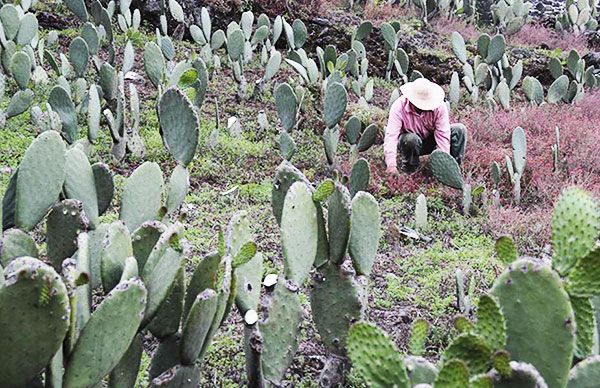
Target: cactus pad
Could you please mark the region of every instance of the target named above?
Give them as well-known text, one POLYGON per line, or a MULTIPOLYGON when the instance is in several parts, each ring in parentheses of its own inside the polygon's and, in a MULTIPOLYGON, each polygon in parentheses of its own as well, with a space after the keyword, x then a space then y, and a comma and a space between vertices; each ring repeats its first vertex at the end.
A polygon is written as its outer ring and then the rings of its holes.
POLYGON ((72 40, 69 49, 69 61, 73 67, 76 77, 80 78, 84 76, 88 64, 89 56, 89 49, 87 44, 85 40, 81 37, 77 37, 72 40))
POLYGON ((139 333, 133 340, 131 344, 117 365, 111 372, 109 377, 108 388, 133 387, 135 384, 140 366, 143 350, 142 337, 139 333))
POLYGON ((52 208, 47 219, 47 227, 46 240, 48 257, 55 269, 60 270, 63 260, 72 256, 77 249, 77 238, 78 234, 88 229, 89 223, 83 212, 83 208, 81 202, 67 199, 55 204, 52 208))
POLYGON ((24 257, 12 261, 1 277, 7 276, 4 284, 0 289, 0 326, 2 333, 0 337, 0 347, 4 350, 0 354, 0 381, 6 386, 24 386, 41 371, 59 349, 67 332, 69 324, 69 301, 66 287, 56 272, 49 266, 36 259, 24 257))
POLYGON ((349 252, 358 275, 369 275, 371 271, 376 255, 381 234, 381 217, 378 203, 371 194, 364 192, 360 192, 354 196, 352 202, 351 229, 349 245, 349 252))
POLYGON ((600 231, 600 211, 596 201, 590 194, 579 188, 569 188, 562 193, 555 205, 552 220, 552 242, 554 250, 553 266, 561 274, 565 274, 575 265, 577 260, 586 256, 593 250, 600 231))
POLYGON ((27 110, 31 105, 34 99, 34 94, 32 90, 28 89, 17 91, 11 98, 8 106, 5 112, 6 118, 10 118, 19 115, 27 110))
POLYGON ((456 161, 451 155, 440 150, 434 150, 430 156, 430 160, 432 172, 435 178, 442 183, 453 188, 462 190, 464 185, 462 174, 459 166, 456 161))
POLYGON ((165 206, 167 210, 167 214, 174 212, 179 208, 184 201, 189 189, 189 172, 185 167, 178 165, 173 171, 168 184, 168 192, 165 206))
POLYGON ((508 265, 514 261, 517 260, 518 256, 517 250, 515 244, 513 240, 510 236, 502 236, 496 240, 495 246, 496 256, 506 265, 508 265))
POLYGON ((353 368, 371 387, 386 387, 395 386, 404 388, 409 386, 409 380, 402 355, 400 354, 391 340, 383 331, 376 326, 365 322, 358 322, 351 327, 348 336, 347 342, 348 356, 352 362, 353 368))
POLYGON ((158 108, 158 112, 160 127, 160 131, 166 148, 177 162, 186 166, 193 160, 198 142, 199 122, 193 106, 191 102, 184 93, 175 87, 171 87, 161 96, 158 108))
POLYGON ((580 362, 572 368, 569 374, 569 380, 566 388, 592 388, 597 387, 598 383, 600 380, 600 356, 595 356, 586 359, 580 362))
POLYGON ((550 387, 561 387, 566 385, 575 345, 574 315, 567 295, 557 274, 548 266, 527 260, 518 260, 509 265, 507 270, 497 278, 491 292, 498 300, 506 321, 507 343, 506 349, 514 360, 530 363, 540 372, 550 387), (527 333, 527 340, 523 340, 523 333, 527 333))
POLYGON ((94 173, 86 155, 80 150, 76 148, 72 148, 66 152, 65 176, 64 191, 67 198, 78 200, 82 203, 84 212, 86 217, 89 221, 91 229, 94 229, 98 223, 99 210, 98 209, 98 196, 96 190, 96 185, 94 177, 94 173))
POLYGON ((131 237, 128 230, 122 222, 115 222, 109 226, 105 238, 102 243, 101 264, 101 274, 104 291, 107 292, 114 288, 120 281, 125 265, 126 258, 133 256, 131 237))
MULTIPOLYGON (((25 232, 19 229, 9 229, 3 233, 0 245, 0 265, 6 266, 13 260, 17 258, 26 256, 36 258, 38 257, 38 250, 35 242, 31 236, 25 232)), ((0 267, 0 275, 2 270, 0 267)), ((2 280, 4 276, 0 276, 2 280)))
POLYGON ((469 333, 463 333, 456 337, 452 342, 445 350, 443 356, 444 363, 455 359, 464 361, 467 365, 470 372, 474 374, 485 373, 489 368, 491 364, 491 357, 492 353, 490 348, 482 337, 469 333))
POLYGON ((26 89, 30 80, 31 76, 31 60, 28 54, 22 51, 20 51, 15 53, 12 57, 11 62, 11 72, 17 84, 21 90, 26 89))
POLYGON ((126 181, 123 191, 121 202, 120 220, 123 220, 130 231, 134 231, 146 221, 156 219, 162 204, 163 178, 161 170, 158 164, 153 162, 145 162, 137 168, 126 181))
POLYGON ((422 357, 416 356, 407 356, 404 361, 405 365, 410 381, 411 386, 415 387, 418 384, 428 384, 432 385, 437 377, 438 371, 437 367, 426 359, 422 357))
POLYGON ((273 182, 272 193, 271 198, 273 213, 279 225, 281 224, 281 218, 286 195, 290 187, 295 182, 300 181, 305 183, 310 188, 310 183, 302 173, 302 172, 295 167, 288 161, 283 161, 278 167, 273 182))
POLYGON ((152 388, 156 387, 171 388, 196 387, 200 386, 200 368, 196 365, 184 366, 178 365, 173 367, 154 379, 153 380, 151 386, 152 388))
POLYGON ((112 174, 106 164, 100 163, 95 163, 92 168, 97 197, 98 216, 104 214, 111 204, 114 194, 114 182, 112 174))
POLYGON ((334 82, 327 85, 324 98, 324 115, 325 123, 328 128, 332 128, 337 125, 345 113, 347 104, 347 93, 343 85, 338 82, 334 82))
POLYGON ((345 259, 350 236, 352 201, 348 191, 342 184, 336 183, 334 193, 328 198, 328 218, 329 240, 329 257, 332 263, 342 263, 345 259))
POLYGON ((261 253, 257 253, 251 260, 235 269, 236 286, 237 290, 235 294, 235 302, 238 309, 243 316, 248 310, 258 310, 258 306, 260 297, 260 288, 263 272, 263 264, 264 258, 261 253))
POLYGON ((294 128, 296 122, 297 104, 297 98, 291 86, 287 83, 283 83, 278 85, 274 93, 275 102, 278 115, 284 130, 288 132, 294 128))
POLYGON ((438 374, 434 384, 435 388, 460 388, 469 386, 469 370, 466 363, 460 360, 454 359, 444 363, 438 374))
POLYGON ((424 353, 426 340, 429 333, 429 324, 426 320, 422 319, 416 319, 411 326, 411 331, 408 346, 410 355, 420 356, 424 353))
POLYGON ((344 355, 348 331, 351 325, 363 317, 363 309, 361 297, 362 292, 361 287, 357 280, 335 264, 329 263, 320 268, 314 278, 311 296, 311 307, 313 314, 313 318, 322 340, 327 348, 334 353, 344 355))
POLYGON ((566 280, 566 287, 570 295, 573 295, 583 297, 589 297, 600 294, 600 267, 598 264, 600 261, 600 249, 597 248, 585 257, 579 260, 573 269, 569 273, 566 280))
POLYGON ((146 289, 139 279, 133 279, 121 283, 113 289, 93 313, 83 330, 68 360, 63 383, 65 388, 95 385, 116 366, 129 347, 136 334, 142 318, 146 302, 146 289))
POLYGON ((148 324, 147 328, 156 338, 163 339, 178 332, 183 310, 183 305, 185 294, 185 281, 184 268, 180 267, 174 282, 173 282, 166 298, 159 308, 152 321, 148 324))
POLYGON ((286 195, 282 213, 281 226, 281 236, 283 248, 285 270, 286 278, 296 283, 296 285, 302 285, 308 274, 314 262, 316 256, 318 236, 317 219, 316 208, 312 200, 312 195, 305 183, 301 182, 295 182, 289 189, 286 195))
POLYGON ((199 355, 204 345, 205 341, 209 340, 207 336, 211 327, 217 309, 218 297, 217 293, 211 289, 206 289, 197 295, 195 300, 191 307, 183 326, 180 345, 180 356, 181 360, 184 365, 192 365, 199 355))
POLYGON ((593 353, 594 341, 594 335, 596 330, 594 316, 594 308, 589 298, 569 296, 575 317, 576 337, 576 343, 574 355, 579 359, 583 359, 589 356, 593 353))
POLYGON ((541 375, 536 369, 535 367, 530 364, 521 362, 511 361, 510 363, 511 375, 507 377, 502 375, 495 370, 490 371, 488 375, 493 382, 493 387, 504 387, 509 388, 513 387, 526 388, 547 388, 548 386, 541 375))
POLYGON ((288 289, 288 286, 284 280, 280 278, 270 298, 266 314, 259 324, 260 330, 262 334, 263 343, 262 348, 262 366, 265 379, 274 384, 279 384, 283 378, 285 372, 291 363, 299 343, 299 329, 302 319, 302 308, 298 293, 288 289))
POLYGON ((352 168, 349 185, 350 187, 350 194, 352 198, 360 191, 367 191, 369 185, 370 177, 370 169, 369 164, 367 160, 362 158, 355 162, 352 168))
POLYGON ((41 134, 33 141, 25 153, 24 157, 19 166, 19 171, 16 182, 16 197, 15 220, 16 226, 24 230, 31 230, 42 218, 59 197, 65 177, 65 146, 57 132, 49 131, 41 134))
POLYGON ((506 325, 505 320, 499 305, 491 296, 483 295, 480 298, 477 313, 478 319, 473 332, 482 338, 490 349, 493 350, 503 349, 506 344, 506 325))
POLYGON ((143 57, 145 70, 151 82, 157 87, 161 84, 164 72, 165 63, 162 51, 160 47, 154 42, 147 42, 144 47, 144 52, 143 57))
POLYGON ((71 145, 77 138, 78 129, 77 124, 77 120, 75 107, 68 91, 63 87, 57 84, 51 91, 48 98, 48 102, 52 108, 60 117, 62 124, 62 132, 65 139, 71 145))

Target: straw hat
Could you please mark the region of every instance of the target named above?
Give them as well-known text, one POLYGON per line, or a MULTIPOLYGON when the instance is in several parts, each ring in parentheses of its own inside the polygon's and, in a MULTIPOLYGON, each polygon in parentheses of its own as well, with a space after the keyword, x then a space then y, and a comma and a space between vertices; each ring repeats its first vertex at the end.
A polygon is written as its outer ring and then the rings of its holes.
POLYGON ((440 86, 424 78, 419 78, 414 81, 405 84, 400 87, 402 93, 413 105, 422 110, 429 111, 434 110, 443 104, 445 99, 445 92, 440 86))

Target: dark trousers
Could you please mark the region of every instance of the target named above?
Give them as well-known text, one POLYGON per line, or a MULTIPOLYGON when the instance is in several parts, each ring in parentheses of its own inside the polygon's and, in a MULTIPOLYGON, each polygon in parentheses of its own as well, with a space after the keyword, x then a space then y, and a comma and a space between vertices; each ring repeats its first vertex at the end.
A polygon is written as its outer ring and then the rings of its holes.
MULTIPOLYGON (((413 172, 419 167, 419 156, 430 154, 438 147, 433 134, 423 140, 419 135, 412 133, 405 133, 399 136, 398 147, 398 151, 402 158, 402 167, 405 172, 413 172)), ((450 149, 450 153, 460 165, 464 157, 467 137, 467 128, 462 124, 451 124, 450 149)))

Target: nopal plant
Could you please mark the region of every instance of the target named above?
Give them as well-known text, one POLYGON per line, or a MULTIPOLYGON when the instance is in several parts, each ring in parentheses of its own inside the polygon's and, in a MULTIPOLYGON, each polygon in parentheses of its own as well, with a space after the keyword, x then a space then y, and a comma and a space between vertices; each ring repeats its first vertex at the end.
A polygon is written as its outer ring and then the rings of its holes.
MULTIPOLYGON (((484 33, 477 40, 477 54, 473 60, 473 66, 469 62, 464 38, 458 32, 454 32, 451 39, 453 52, 463 65, 463 76, 462 80, 474 103, 478 102, 483 95, 487 106, 494 107, 498 102, 504 110, 510 108, 511 92, 520 82, 523 70, 523 63, 520 59, 515 65, 511 65, 505 52, 506 46, 504 35, 498 34, 492 37, 484 33)), ((451 88, 451 95, 456 95, 458 86, 456 80, 451 88)))
MULTIPOLYGON (((519 257, 511 239, 503 236, 496 245, 498 256, 508 266, 494 283, 489 294, 479 297, 476 322, 472 322, 464 316, 458 316, 454 323, 458 334, 444 351, 437 366, 417 364, 399 353, 393 343, 380 329, 366 322, 358 322, 351 327, 348 338, 349 355, 356 371, 369 385, 378 387, 391 386, 408 387, 424 384, 435 387, 497 386, 520 387, 568 387, 595 386, 600 369, 600 360, 593 353, 593 345, 598 333, 593 311, 597 306, 600 289, 598 272, 593 270, 598 256, 597 240, 600 233, 600 212, 597 201, 580 188, 569 188, 562 193, 555 206, 552 222, 552 260, 519 257), (534 332, 527 331, 533 326, 537 327, 534 332)), ((416 321, 410 341, 410 350, 421 347, 413 344, 423 344, 422 336, 414 333, 426 333, 425 326, 416 321), (415 327, 424 326, 416 332, 415 327)))
MULTIPOLYGON (((245 344, 248 377, 250 385, 279 384, 291 362, 298 346, 299 327, 303 319, 299 296, 303 285, 308 278, 312 267, 316 268, 310 293, 313 318, 325 345, 332 355, 321 375, 321 382, 327 385, 342 383, 347 369, 346 340, 350 326, 363 317, 365 305, 363 294, 367 276, 371 271, 379 243, 381 222, 378 204, 370 194, 360 191, 352 198, 346 188, 339 183, 328 180, 322 183, 315 189, 299 170, 285 160, 276 171, 272 193, 273 212, 281 230, 284 259, 284 273, 280 275, 268 275, 264 283, 267 290, 260 308, 260 317, 254 310, 240 309, 246 319, 245 344), (352 266, 343 265, 350 255, 352 266)), ((258 294, 251 307, 259 306, 258 294)))
POLYGON ((154 386, 195 386, 199 384, 201 358, 230 309, 235 283, 234 269, 252 259, 257 247, 238 231, 238 225, 245 222, 242 216, 235 216, 219 249, 200 262, 189 284, 185 289, 184 271, 183 226, 178 220, 180 209, 189 188, 189 174, 184 166, 176 166, 166 186, 157 163, 144 162, 124 182, 117 222, 101 223, 99 217, 111 209, 115 185, 111 171, 102 163, 90 164, 85 154, 78 147, 68 148, 56 131, 46 131, 33 141, 13 175, 2 203, 3 231, 0 258, 2 273, 0 291, 0 320, 7 333, 3 347, 15 350, 3 356, 0 377, 5 386, 21 386, 41 384, 43 378, 47 386, 56 387, 94 386, 106 379, 111 387, 134 386, 142 358, 142 337, 147 331, 157 338, 160 344, 150 366, 154 386), (41 222, 45 222, 45 252, 37 246, 31 233, 41 222), (92 291, 98 304, 92 312, 92 291), (18 312, 18 318, 10 315, 9 311, 18 312), (23 337, 23 330, 31 334, 23 337))

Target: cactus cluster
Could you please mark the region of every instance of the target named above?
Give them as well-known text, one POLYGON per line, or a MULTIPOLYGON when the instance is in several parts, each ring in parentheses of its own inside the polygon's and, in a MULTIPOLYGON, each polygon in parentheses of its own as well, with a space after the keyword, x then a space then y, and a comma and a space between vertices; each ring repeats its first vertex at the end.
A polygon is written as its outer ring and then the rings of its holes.
MULTIPOLYGON (((594 386, 600 369, 597 356, 593 356, 592 346, 598 330, 593 315, 592 297, 600 293, 598 273, 589 265, 599 256, 596 241, 600 233, 600 211, 596 202, 589 194, 578 188, 570 188, 562 194, 555 207, 552 224, 552 241, 554 249, 552 264, 540 260, 528 258, 518 259, 514 245, 506 236, 498 245, 508 267, 496 280, 489 294, 479 297, 476 322, 472 322, 463 315, 455 319, 456 336, 445 350, 438 366, 417 366, 412 356, 402 356, 388 337, 377 327, 365 322, 358 322, 351 327, 348 338, 348 350, 354 368, 370 386, 386 386, 413 387, 419 384, 436 387, 460 386, 555 387, 594 386), (574 359, 581 360, 573 367, 574 359), (420 376, 416 382, 413 376, 420 376)), ((427 325, 416 319, 409 344, 411 354, 419 355, 427 332, 427 325)))
MULTIPOLYGON (((506 46, 504 35, 498 34, 492 37, 484 33, 477 40, 477 54, 470 64, 464 38, 457 32, 453 32, 452 37, 452 48, 455 55, 463 65, 463 75, 462 80, 474 103, 478 102, 483 97, 487 105, 494 107, 498 102, 504 110, 510 108, 511 92, 520 82, 523 70, 523 63, 520 59, 515 65, 511 65, 505 52, 506 46)), ((460 97, 458 75, 453 75, 453 80, 449 93, 451 103, 457 104, 460 97)))
POLYGON ((498 0, 492 7, 492 14, 496 25, 507 35, 512 35, 520 31, 523 26, 527 21, 529 17, 529 12, 532 5, 530 2, 525 2, 522 0, 498 0))
POLYGON ((567 0, 565 6, 565 12, 557 17, 555 26, 558 31, 568 30, 578 35, 582 34, 588 30, 596 30, 598 26, 598 10, 594 1, 590 0, 575 1, 571 0, 567 0))

